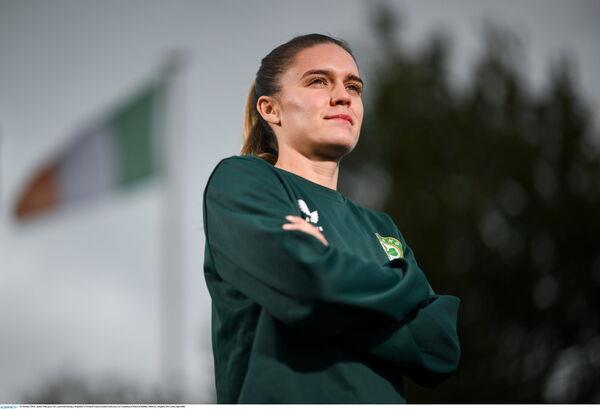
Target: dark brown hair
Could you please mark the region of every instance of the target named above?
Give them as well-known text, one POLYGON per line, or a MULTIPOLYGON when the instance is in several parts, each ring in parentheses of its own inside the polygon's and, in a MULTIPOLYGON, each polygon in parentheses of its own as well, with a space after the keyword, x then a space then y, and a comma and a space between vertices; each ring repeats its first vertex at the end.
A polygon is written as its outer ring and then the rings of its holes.
POLYGON ((267 56, 262 59, 260 67, 256 74, 255 79, 252 83, 248 95, 244 114, 243 133, 243 144, 240 154, 245 155, 255 155, 275 164, 278 158, 278 146, 276 137, 271 127, 258 112, 256 107, 259 96, 275 96, 280 90, 279 80, 282 74, 288 69, 296 55, 302 50, 316 45, 329 43, 337 45, 349 53, 356 63, 356 59, 347 43, 343 40, 320 34, 308 34, 296 37, 272 50, 267 56))

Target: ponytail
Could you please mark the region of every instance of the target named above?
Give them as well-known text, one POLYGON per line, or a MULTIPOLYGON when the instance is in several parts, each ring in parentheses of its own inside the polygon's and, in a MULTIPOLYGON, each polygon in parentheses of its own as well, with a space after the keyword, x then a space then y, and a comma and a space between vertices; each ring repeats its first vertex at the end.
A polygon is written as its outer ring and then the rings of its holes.
POLYGON ((243 145, 240 153, 243 155, 255 155, 269 162, 274 165, 277 161, 278 157, 278 147, 277 140, 271 128, 258 113, 256 106, 258 98, 255 91, 255 82, 253 81, 250 87, 246 103, 244 114, 243 129, 243 145))

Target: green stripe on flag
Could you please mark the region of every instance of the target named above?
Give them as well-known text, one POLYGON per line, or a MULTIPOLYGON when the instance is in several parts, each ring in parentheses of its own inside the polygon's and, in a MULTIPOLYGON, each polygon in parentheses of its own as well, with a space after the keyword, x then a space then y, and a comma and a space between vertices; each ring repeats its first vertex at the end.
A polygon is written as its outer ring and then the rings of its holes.
POLYGON ((154 133, 161 127, 156 116, 156 105, 161 94, 160 86, 152 86, 134 98, 117 112, 112 120, 114 128, 114 134, 117 157, 117 182, 119 186, 126 186, 146 178, 158 171, 157 155, 155 151, 157 147, 154 133))

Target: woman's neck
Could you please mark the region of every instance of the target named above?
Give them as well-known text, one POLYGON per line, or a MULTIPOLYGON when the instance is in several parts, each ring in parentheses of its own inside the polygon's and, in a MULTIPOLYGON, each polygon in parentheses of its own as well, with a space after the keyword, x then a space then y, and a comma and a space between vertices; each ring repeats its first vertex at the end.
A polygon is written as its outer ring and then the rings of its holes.
POLYGON ((275 167, 291 172, 313 182, 331 189, 337 190, 337 186, 339 166, 339 162, 331 160, 317 160, 311 159, 292 149, 280 149, 285 146, 280 146, 278 157, 275 167))

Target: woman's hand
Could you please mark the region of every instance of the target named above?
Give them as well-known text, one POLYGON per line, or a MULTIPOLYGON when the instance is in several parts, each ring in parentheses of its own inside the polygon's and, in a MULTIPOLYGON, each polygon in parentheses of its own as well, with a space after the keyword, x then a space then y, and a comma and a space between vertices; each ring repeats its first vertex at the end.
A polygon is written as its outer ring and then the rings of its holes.
POLYGON ((321 231, 315 226, 311 224, 305 220, 301 217, 289 215, 285 218, 292 223, 282 224, 282 228, 286 230, 300 230, 312 235, 318 239, 326 246, 328 246, 328 242, 325 238, 321 231))

